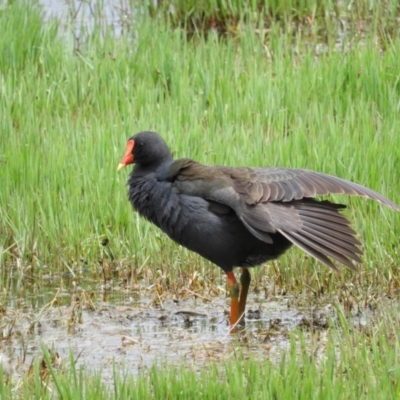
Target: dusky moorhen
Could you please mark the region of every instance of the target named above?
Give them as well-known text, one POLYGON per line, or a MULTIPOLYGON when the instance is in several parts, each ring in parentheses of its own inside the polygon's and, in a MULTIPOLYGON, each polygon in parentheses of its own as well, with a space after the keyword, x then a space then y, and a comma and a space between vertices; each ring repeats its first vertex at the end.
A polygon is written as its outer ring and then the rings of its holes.
POLYGON ((222 268, 226 274, 229 293, 231 299, 230 324, 235 325, 244 315, 247 295, 251 277, 248 269, 278 257, 294 244, 333 269, 338 270, 329 257, 357 271, 353 261, 361 262, 360 242, 355 237, 357 233, 351 228, 348 219, 339 212, 346 206, 313 199, 315 195, 341 194, 357 195, 372 199, 399 212, 398 205, 376 192, 360 185, 332 176, 307 170, 276 167, 259 168, 212 166, 204 165, 188 158, 173 160, 170 150, 161 136, 153 132, 140 132, 130 138, 127 143, 126 152, 119 165, 118 171, 131 163, 135 164, 128 181, 128 195, 133 207, 144 217, 156 225, 174 241, 199 254, 222 268), (233 272, 233 267, 241 267, 240 288, 233 272))

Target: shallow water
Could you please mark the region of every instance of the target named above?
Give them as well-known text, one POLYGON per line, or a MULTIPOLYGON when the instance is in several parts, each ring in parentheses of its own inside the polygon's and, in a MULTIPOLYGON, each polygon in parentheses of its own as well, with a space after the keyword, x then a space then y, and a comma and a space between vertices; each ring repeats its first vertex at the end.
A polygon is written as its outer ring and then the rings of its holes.
MULTIPOLYGON (((258 283, 258 291, 251 287, 246 312, 246 326, 236 334, 230 334, 228 321, 230 302, 226 294, 224 276, 214 277, 212 286, 196 287, 194 278, 187 276, 172 292, 161 286, 150 271, 143 271, 142 278, 132 283, 116 275, 105 284, 97 272, 83 264, 75 266, 73 279, 70 274, 45 274, 46 270, 36 271, 42 275, 36 277, 17 265, 7 265, 0 294, 0 358, 0 364, 4 356, 8 357, 13 375, 16 379, 25 375, 35 357, 42 359, 43 355, 41 344, 56 351, 61 359, 61 365, 68 364, 70 351, 79 366, 84 365, 94 371, 101 370, 104 381, 112 382, 114 365, 121 371, 125 368, 135 376, 142 370, 157 365, 184 365, 199 370, 209 361, 217 362, 226 360, 239 354, 257 359, 269 359, 278 363, 282 355, 290 347, 290 333, 295 329, 301 329, 314 355, 316 347, 322 356, 330 327, 338 320, 335 304, 339 301, 334 295, 316 296, 311 291, 296 296, 283 294, 264 275, 258 283)), ((361 327, 371 323, 375 317, 368 307, 360 311, 356 308, 346 314, 353 325, 361 327)))
POLYGON ((155 299, 154 290, 128 291, 120 290, 118 284, 114 288, 108 287, 106 296, 100 284, 82 284, 85 289, 75 288, 73 282, 61 289, 41 282, 39 291, 32 282, 29 288, 0 299, 4 311, 0 318, 3 338, 0 352, 8 357, 16 378, 25 374, 35 357, 42 357, 41 343, 55 350, 66 364, 69 359, 69 351, 73 353, 78 365, 84 365, 93 370, 102 370, 102 379, 112 381, 114 365, 126 368, 136 376, 140 370, 165 363, 179 365, 183 363, 196 369, 202 368, 207 361, 225 360, 239 351, 255 358, 267 358, 279 361, 281 353, 289 347, 289 332, 296 327, 304 327, 305 331, 320 330, 322 339, 326 333, 328 318, 335 319, 335 311, 328 301, 317 307, 294 305, 295 301, 292 296, 277 296, 267 299, 263 296, 252 293, 249 297, 245 328, 235 335, 229 334, 228 318, 229 300, 223 295, 211 297, 210 301, 195 296, 189 292, 177 301, 172 294, 166 293, 161 307, 155 299))
POLYGON ((129 0, 105 0, 101 1, 95 0, 39 0, 39 4, 43 7, 44 16, 47 20, 52 18, 56 18, 63 22, 65 29, 69 29, 69 23, 72 22, 72 25, 77 33, 82 33, 82 27, 85 32, 91 32, 95 22, 101 24, 103 28, 107 27, 112 29, 117 38, 122 34, 125 24, 134 22, 134 17, 135 13, 129 3, 129 0))

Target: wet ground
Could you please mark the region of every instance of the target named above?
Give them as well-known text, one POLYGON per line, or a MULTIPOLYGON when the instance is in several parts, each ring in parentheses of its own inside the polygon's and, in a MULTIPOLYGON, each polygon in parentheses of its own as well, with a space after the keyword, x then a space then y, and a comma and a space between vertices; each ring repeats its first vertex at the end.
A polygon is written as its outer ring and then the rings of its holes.
MULTIPOLYGON (((70 351, 78 365, 83 365, 95 371, 102 370, 103 380, 112 380, 114 366, 127 369, 136 376, 141 370, 166 363, 171 366, 184 364, 200 370, 207 362, 225 360, 239 352, 246 357, 267 358, 278 361, 283 351, 289 349, 290 333, 295 328, 301 328, 306 337, 318 342, 316 350, 324 348, 330 321, 334 323, 337 319, 334 298, 315 299, 280 295, 250 294, 248 303, 245 328, 235 335, 229 334, 228 317, 229 301, 223 291, 216 296, 183 288, 178 296, 165 292, 160 296, 154 287, 122 290, 118 284, 114 288, 95 285, 93 291, 88 284, 84 290, 72 284, 62 290, 42 282, 39 290, 35 290, 35 285, 30 285, 28 290, 19 290, 12 296, 0 297, 1 310, 0 319, 2 338, 0 352, 3 360, 7 359, 8 366, 16 378, 23 376, 28 370, 35 357, 42 357, 41 343, 57 352, 61 363, 68 363, 70 351)), ((365 325, 371 316, 367 311, 353 315, 350 319, 354 324, 365 325)))

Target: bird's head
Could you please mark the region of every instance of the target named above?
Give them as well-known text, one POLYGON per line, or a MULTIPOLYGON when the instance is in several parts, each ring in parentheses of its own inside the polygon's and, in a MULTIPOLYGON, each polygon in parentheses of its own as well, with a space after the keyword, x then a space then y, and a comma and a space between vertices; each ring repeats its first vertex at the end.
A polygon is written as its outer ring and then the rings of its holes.
POLYGON ((140 132, 131 137, 127 142, 126 151, 118 166, 118 171, 119 171, 128 165, 133 163, 138 164, 144 167, 150 166, 155 167, 162 163, 163 163, 172 159, 171 153, 167 145, 161 136, 154 132, 140 132))

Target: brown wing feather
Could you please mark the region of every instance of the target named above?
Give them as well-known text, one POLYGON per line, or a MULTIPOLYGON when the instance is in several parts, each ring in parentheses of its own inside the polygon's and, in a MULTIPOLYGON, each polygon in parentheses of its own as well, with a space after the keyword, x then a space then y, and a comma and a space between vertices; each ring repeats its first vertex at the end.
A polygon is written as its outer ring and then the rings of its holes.
POLYGON ((335 270, 337 269, 328 257, 340 262, 352 269, 357 270, 353 262, 361 262, 362 251, 359 247, 361 243, 356 238, 357 233, 349 226, 350 222, 340 212, 345 206, 324 201, 319 201, 311 199, 303 199, 298 201, 261 203, 252 206, 246 205, 237 213, 247 228, 260 240, 271 243, 270 233, 279 232, 294 244, 335 270))
POLYGON ((355 238, 356 232, 349 226, 350 222, 338 211, 345 206, 326 202, 328 201, 320 202, 309 199, 284 203, 272 203, 266 204, 268 217, 266 218, 273 227, 279 232, 293 243, 332 268, 332 262, 326 262, 326 258, 330 257, 338 261, 352 269, 357 270, 352 261, 358 262, 362 262, 361 258, 362 252, 358 246, 362 244, 355 238), (296 218, 291 217, 290 225, 285 220, 285 215, 296 215, 296 218), (295 226, 292 225, 295 220, 295 226))
MULTIPOLYGON (((361 185, 339 178, 329 175, 307 170, 295 169, 277 168, 257 168, 251 169, 251 179, 257 183, 263 192, 261 199, 258 191, 256 197, 252 197, 251 192, 241 193, 247 196, 245 201, 249 204, 255 204, 260 201, 265 202, 270 201, 277 201, 288 202, 294 200, 299 200, 305 197, 313 197, 316 195, 341 194, 356 195, 372 199, 382 204, 395 210, 400 211, 400 207, 389 199, 378 193, 361 185)), ((243 182, 245 173, 249 174, 249 169, 245 168, 240 177, 243 182)), ((232 182, 232 186, 236 191, 236 186, 234 176, 232 182)))
POLYGON ((207 166, 188 159, 181 159, 174 162, 170 168, 169 179, 183 182, 182 191, 188 190, 190 194, 197 195, 207 198, 215 199, 215 192, 218 192, 218 202, 220 197, 224 197, 220 189, 227 189, 231 201, 232 197, 229 188, 233 189, 247 204, 256 204, 260 202, 288 202, 305 198, 311 198, 317 195, 338 194, 356 195, 372 199, 394 210, 400 211, 400 207, 384 196, 370 189, 355 183, 329 175, 307 170, 276 167, 258 168, 238 168, 207 166), (195 182, 194 186, 189 182, 195 182))
POLYGON ((272 245, 274 233, 279 232, 294 244, 333 269, 337 269, 328 256, 356 271, 355 262, 361 262, 360 256, 362 252, 354 230, 349 226, 350 222, 339 211, 346 206, 311 199, 315 195, 340 194, 358 195, 372 199, 399 212, 400 207, 390 200, 376 192, 360 185, 332 176, 306 170, 278 168, 244 168, 212 167, 200 164, 188 159, 176 160, 171 167, 168 177, 179 191, 188 195, 197 196, 223 204, 233 209, 249 231, 260 240, 272 245))

